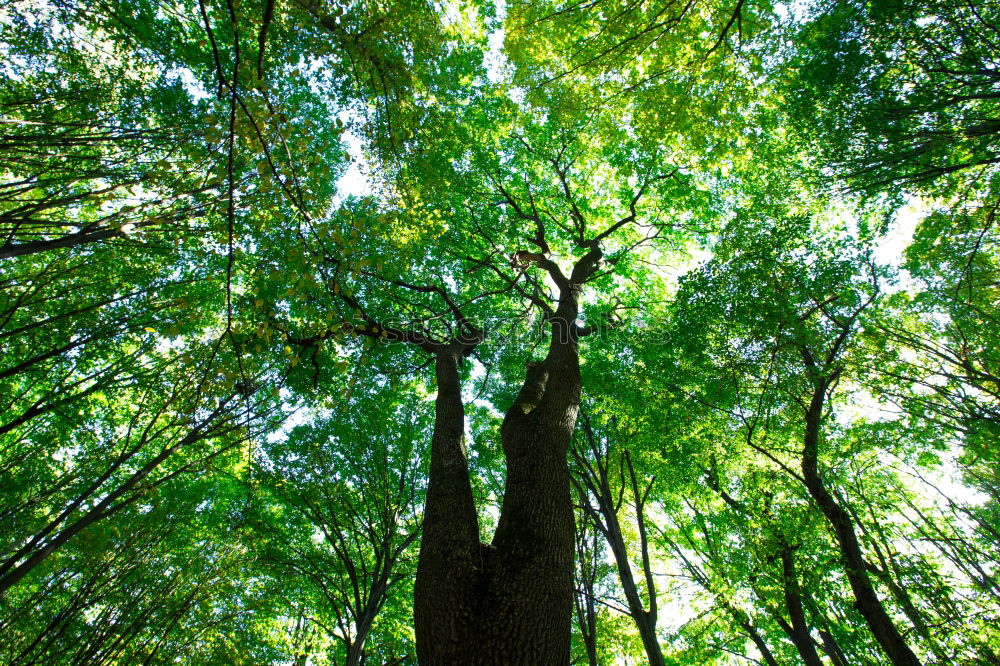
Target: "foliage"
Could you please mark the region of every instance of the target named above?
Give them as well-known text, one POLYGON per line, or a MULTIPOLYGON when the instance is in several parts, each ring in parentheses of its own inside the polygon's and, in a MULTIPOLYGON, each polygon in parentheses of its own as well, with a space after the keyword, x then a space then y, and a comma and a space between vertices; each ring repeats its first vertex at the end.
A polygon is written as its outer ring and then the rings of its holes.
POLYGON ((0 658, 3 663, 400 664, 416 661, 413 598, 437 391, 431 343, 472 340, 459 367, 469 460, 482 540, 488 544, 504 499, 503 414, 517 399, 526 368, 545 356, 565 274, 599 250, 594 269, 580 282, 580 317, 564 329, 578 337, 584 400, 570 461, 577 512, 575 664, 900 663, 859 598, 874 602, 920 664, 1000 663, 1000 333, 1000 178, 997 49, 1000 9, 996 2, 841 1, 782 4, 724 0, 521 3, 315 0, 15 1, 0 9, 0 658))

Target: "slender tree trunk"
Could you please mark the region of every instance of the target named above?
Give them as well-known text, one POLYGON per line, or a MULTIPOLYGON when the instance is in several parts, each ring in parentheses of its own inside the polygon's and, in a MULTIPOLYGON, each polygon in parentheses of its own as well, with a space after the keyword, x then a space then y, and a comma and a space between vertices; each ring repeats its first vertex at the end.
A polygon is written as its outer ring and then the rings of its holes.
MULTIPOLYGON (((632 492, 640 543, 642 570, 645 581, 649 609, 643 609, 640 603, 639 611, 642 617, 636 619, 647 656, 650 661, 650 666, 661 666, 665 663, 656 632, 658 614, 657 593, 655 587, 649 551, 644 509, 653 481, 649 482, 644 491, 640 489, 630 453, 627 449, 624 454, 632 492)), ((633 580, 634 595, 638 601, 638 591, 633 580)))
POLYGON ((615 561, 619 579, 628 606, 629 614, 639 631, 650 666, 662 666, 664 661, 656 632, 658 610, 656 592, 652 574, 644 511, 645 504, 651 483, 644 491, 640 490, 630 454, 626 449, 620 461, 618 482, 623 486, 617 502, 611 484, 612 466, 610 450, 602 451, 588 418, 584 415, 583 428, 593 459, 589 460, 586 454, 577 449, 573 451, 578 471, 575 479, 584 507, 610 547, 615 561), (631 490, 639 535, 643 577, 646 584, 649 607, 647 611, 635 579, 618 515, 626 485, 631 490), (596 503, 596 508, 590 501, 588 495, 592 495, 596 503), (626 467, 628 472, 627 481, 625 475, 626 467))
POLYGON ((798 576, 791 547, 783 543, 779 554, 782 565, 782 572, 785 602, 791 622, 789 636, 799 652, 806 666, 823 666, 817 651, 804 613, 798 576))
POLYGON ((629 608, 629 613, 635 623, 651 666, 662 666, 664 662, 656 633, 655 590, 651 588, 647 591, 651 599, 651 609, 647 611, 642 600, 628 557, 626 546, 617 518, 612 509, 604 515, 607 529, 606 538, 611 548, 616 564, 620 580, 629 608))
POLYGON ((804 602, 808 605, 815 622, 822 641, 823 650, 827 655, 833 666, 848 666, 849 660, 837 641, 829 630, 830 624, 829 620, 821 610, 817 604, 809 594, 805 594, 803 597, 804 602))
POLYGON ((373 586, 366 605, 357 620, 356 631, 346 657, 345 666, 361 666, 365 658, 365 647, 368 636, 386 598, 388 587, 384 579, 373 586))
POLYGON ((12 258, 65 247, 73 247, 125 235, 120 228, 112 228, 89 233, 83 232, 68 235, 58 239, 46 241, 32 241, 16 244, 6 244, 0 247, 0 259, 12 258))
POLYGON ((761 654, 763 659, 768 666, 778 666, 778 662, 757 629, 749 620, 744 613, 737 613, 735 608, 727 605, 727 609, 734 618, 748 635, 761 654))
POLYGON ((472 494, 464 440, 464 414, 458 368, 461 349, 452 343, 437 353, 435 371, 438 391, 435 406, 435 422, 431 446, 431 462, 414 596, 418 661, 422 665, 473 664, 475 623, 480 611, 482 563, 477 514, 472 494))
POLYGON ((948 659, 932 635, 922 615, 904 587, 905 583, 884 530, 880 527, 875 511, 866 497, 860 499, 866 503, 871 520, 871 528, 867 528, 858 514, 849 504, 845 507, 852 518, 859 526, 863 536, 868 537, 868 541, 879 563, 867 562, 867 571, 886 586, 917 633, 932 650, 939 661, 946 662, 948 659))
POLYGON ((801 467, 806 488, 832 527, 841 552, 841 559, 858 608, 874 637, 894 666, 920 666, 920 661, 906 643, 882 604, 867 574, 867 566, 850 516, 826 488, 818 470, 818 450, 821 424, 826 391, 832 382, 830 378, 817 379, 809 407, 806 413, 804 441, 801 467))
POLYGON ((576 582, 577 588, 575 597, 577 624, 587 655, 588 666, 598 666, 596 639, 597 616, 596 609, 596 585, 598 574, 599 543, 596 532, 590 529, 589 519, 586 513, 580 512, 578 521, 576 539, 576 582))

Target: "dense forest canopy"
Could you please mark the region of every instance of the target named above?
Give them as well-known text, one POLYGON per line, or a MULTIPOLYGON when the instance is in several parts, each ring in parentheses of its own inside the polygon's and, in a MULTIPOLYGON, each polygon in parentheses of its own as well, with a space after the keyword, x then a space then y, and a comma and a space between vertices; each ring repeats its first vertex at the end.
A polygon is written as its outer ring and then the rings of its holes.
POLYGON ((768 664, 1000 664, 1000 4, 994 0, 540 0, 533 2, 386 0, 14 0, 0 8, 0 656, 2 664, 768 664))

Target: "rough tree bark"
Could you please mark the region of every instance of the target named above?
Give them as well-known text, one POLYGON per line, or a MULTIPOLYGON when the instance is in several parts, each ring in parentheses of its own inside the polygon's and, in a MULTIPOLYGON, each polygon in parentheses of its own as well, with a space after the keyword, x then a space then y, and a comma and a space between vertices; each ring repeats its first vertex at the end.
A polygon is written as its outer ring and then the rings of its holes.
POLYGON ((429 483, 415 591, 415 625, 419 663, 424 665, 483 664, 569 664, 573 597, 574 520, 567 455, 577 416, 581 387, 577 337, 583 333, 576 323, 582 285, 594 271, 602 254, 597 242, 591 242, 587 254, 578 260, 567 278, 554 262, 538 254, 532 260, 549 273, 559 290, 558 306, 548 316, 551 334, 547 356, 540 362, 529 362, 523 387, 505 415, 501 433, 506 462, 506 485, 497 530, 490 546, 481 545, 464 444, 464 414, 458 372, 459 359, 477 343, 458 341, 424 347, 435 354, 438 391, 429 483))

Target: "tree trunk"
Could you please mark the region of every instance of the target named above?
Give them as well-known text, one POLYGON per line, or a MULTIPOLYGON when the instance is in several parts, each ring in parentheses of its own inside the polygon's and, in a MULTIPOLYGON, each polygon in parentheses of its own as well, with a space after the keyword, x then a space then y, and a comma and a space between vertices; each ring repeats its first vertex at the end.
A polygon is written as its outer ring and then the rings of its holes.
POLYGON ((415 625, 418 659, 423 666, 535 664, 569 665, 574 591, 574 520, 567 456, 578 413, 581 385, 577 336, 583 333, 577 323, 582 285, 593 275, 603 254, 597 240, 587 242, 588 252, 576 261, 569 279, 545 255, 533 255, 535 263, 548 272, 559 289, 558 308, 545 310, 550 329, 549 351, 541 363, 528 362, 524 384, 504 418, 501 435, 506 461, 506 485, 496 533, 490 547, 479 546, 477 518, 463 443, 464 415, 458 371, 458 360, 482 340, 480 332, 442 344, 421 339, 422 348, 435 354, 438 391, 424 524, 415 590, 415 625))
POLYGON ((817 379, 809 407, 806 413, 803 453, 801 464, 804 482, 809 492, 832 527, 841 552, 841 560, 859 610, 876 640, 894 666, 920 666, 920 662, 904 640, 877 595, 868 576, 866 563, 850 516, 826 488, 818 470, 818 449, 821 423, 826 391, 832 381, 828 378, 817 379))
POLYGON ((437 353, 435 370, 438 390, 435 407, 435 422, 431 446, 431 461, 422 535, 414 593, 414 613, 418 660, 423 665, 473 663, 475 624, 480 612, 482 565, 477 514, 472 494, 464 441, 464 414, 458 370, 460 350, 454 342, 437 353))
POLYGON ((583 429, 590 451, 591 460, 586 452, 578 448, 573 450, 578 470, 574 479, 581 497, 581 504, 611 549, 615 561, 620 583, 627 602, 629 614, 638 629, 650 666, 662 666, 664 662, 656 633, 657 612, 657 597, 651 567, 644 511, 644 506, 651 483, 644 492, 640 490, 630 453, 625 449, 620 462, 618 483, 631 489, 636 516, 642 561, 642 570, 649 600, 649 610, 646 609, 633 573, 618 515, 624 493, 622 489, 617 502, 611 485, 612 465, 610 444, 603 453, 588 417, 583 416, 583 429), (596 507, 591 503, 590 496, 596 501, 596 507), (625 476, 626 467, 628 471, 628 482, 625 476))
POLYGON ((481 547, 463 440, 464 418, 458 375, 458 362, 463 348, 454 341, 437 354, 438 392, 430 476, 415 594, 415 624, 419 662, 424 665, 569 664, 573 602, 574 521, 567 454, 576 421, 580 394, 580 374, 575 332, 576 290, 571 298, 564 297, 552 322, 552 336, 548 355, 541 363, 529 363, 523 387, 503 420, 502 443, 506 458, 506 485, 497 530, 491 545, 481 547))
POLYGON ((573 538, 574 524, 566 455, 576 417, 576 409, 553 409, 546 399, 549 390, 566 379, 555 372, 550 376, 545 366, 550 365, 551 357, 541 365, 529 369, 529 383, 505 419, 502 439, 507 461, 506 485, 499 523, 490 550, 489 575, 481 634, 488 647, 477 663, 502 664, 569 664, 573 594, 572 578, 574 542, 573 538), (537 407, 532 408, 539 388, 541 392, 537 407))
POLYGON ((582 511, 578 517, 576 540, 576 584, 577 588, 575 597, 577 624, 586 652, 588 666, 598 666, 596 635, 597 628, 596 591, 600 550, 596 532, 592 531, 589 517, 582 511))
POLYGON ((803 609, 799 582, 792 548, 786 544, 782 544, 779 554, 781 560, 784 595, 791 623, 787 631, 789 637, 796 647, 806 666, 823 666, 816 649, 803 609))
POLYGON ((748 635, 761 654, 763 659, 768 666, 778 666, 778 663, 763 638, 752 623, 746 618, 745 613, 741 614, 737 614, 734 607, 727 607, 730 613, 748 635))

